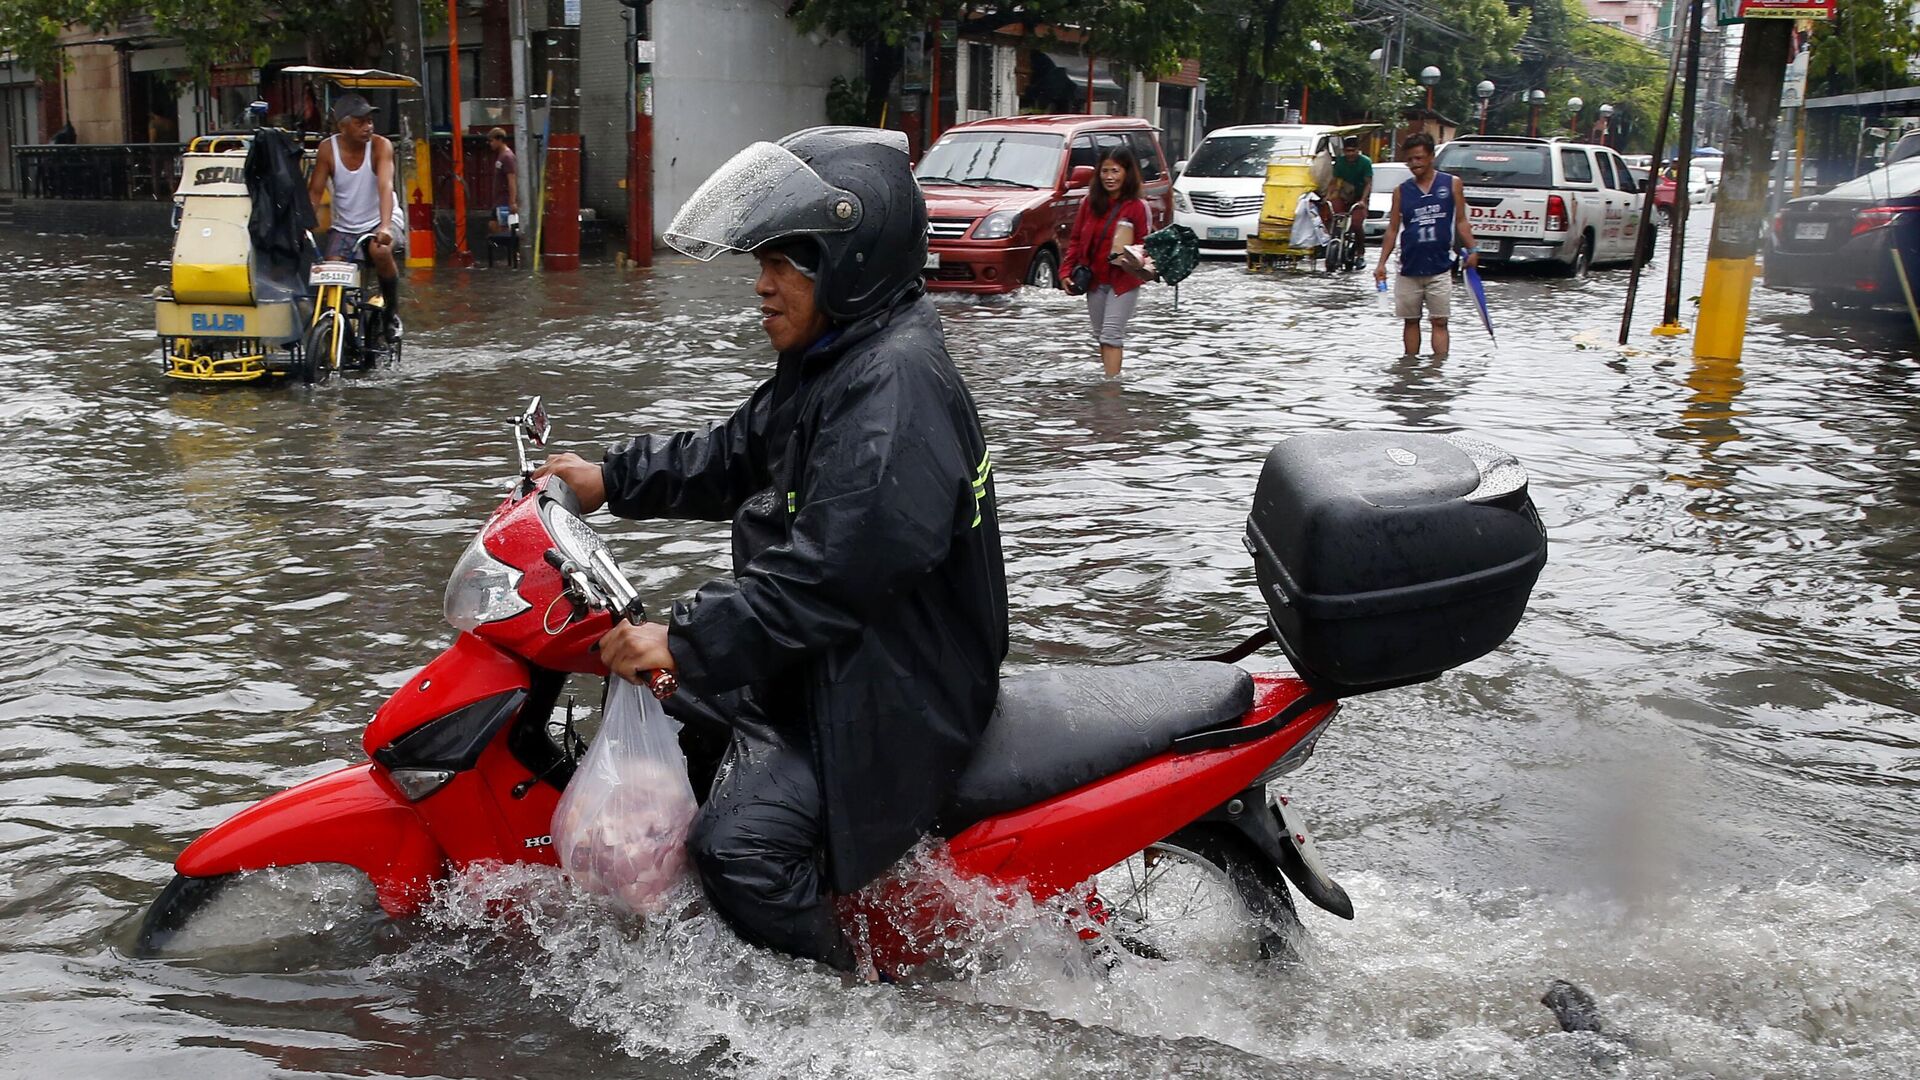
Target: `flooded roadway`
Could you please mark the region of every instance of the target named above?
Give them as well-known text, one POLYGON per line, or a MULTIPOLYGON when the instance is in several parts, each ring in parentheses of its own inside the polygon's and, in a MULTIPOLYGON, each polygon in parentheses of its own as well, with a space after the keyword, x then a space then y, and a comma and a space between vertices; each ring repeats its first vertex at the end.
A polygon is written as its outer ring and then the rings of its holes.
MULTIPOLYGON (((1500 347, 1459 317, 1450 361, 1406 363, 1366 278, 1253 277, 1219 264, 1142 304, 1121 385, 1099 380, 1080 302, 1056 295, 942 303, 952 350, 977 395, 996 461, 1019 664, 1182 657, 1216 650, 1262 618, 1241 531, 1263 452, 1280 436, 1331 426, 1472 430, 1525 460, 1553 548, 1530 611, 1508 647, 1434 683, 1353 700, 1291 785, 1360 913, 1350 925, 1308 908, 1309 955, 1288 970, 1133 962, 1101 973, 1051 918, 1011 916, 960 976, 911 989, 848 990, 804 967, 745 949, 706 919, 642 929, 607 924, 540 875, 467 878, 422 921, 395 927, 368 916, 352 882, 290 874, 277 887, 300 905, 252 913, 234 936, 298 929, 274 947, 213 947, 193 961, 132 961, 123 950, 182 844, 256 798, 357 758, 362 724, 388 693, 448 640, 439 603, 444 576, 512 472, 504 418, 528 394, 546 395, 559 443, 580 447, 722 417, 767 370, 744 266, 667 260, 651 272, 413 274, 404 365, 324 387, 197 393, 163 386, 143 292, 164 279, 163 248, 0 236, 0 670, 0 1074, 195 1076, 1574 1076, 1877 1077, 1920 1072, 1920 830, 1912 810, 1920 757, 1916 502, 1920 502, 1920 366, 1898 321, 1845 329, 1807 316, 1804 301, 1759 292, 1744 362, 1696 364, 1681 340, 1650 339, 1660 289, 1650 285, 1631 352, 1610 346, 1626 278, 1490 280, 1500 347), (1558 976, 1590 988, 1621 1040, 1561 1034, 1535 999, 1558 976)), ((705 524, 614 525, 621 560, 660 604, 727 566, 723 530, 705 524)))

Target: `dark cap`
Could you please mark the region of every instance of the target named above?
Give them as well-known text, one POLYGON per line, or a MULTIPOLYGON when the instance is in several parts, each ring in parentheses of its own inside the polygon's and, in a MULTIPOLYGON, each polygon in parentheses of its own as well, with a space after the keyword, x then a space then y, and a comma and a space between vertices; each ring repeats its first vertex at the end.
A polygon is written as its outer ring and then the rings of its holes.
POLYGON ((1348 135, 1343 140, 1343 148, 1358 148, 1360 141, 1357 136, 1348 135))
POLYGON ((333 118, 336 123, 344 119, 368 116, 380 110, 373 106, 362 96, 356 93, 347 93, 336 99, 332 107, 333 118))

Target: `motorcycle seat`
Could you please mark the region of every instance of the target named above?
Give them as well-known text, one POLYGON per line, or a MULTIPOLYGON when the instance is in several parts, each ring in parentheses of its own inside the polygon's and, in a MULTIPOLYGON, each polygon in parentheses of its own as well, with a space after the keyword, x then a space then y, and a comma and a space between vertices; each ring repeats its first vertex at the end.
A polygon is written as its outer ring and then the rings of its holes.
POLYGON ((951 834, 990 816, 1027 806, 1098 780, 1168 750, 1174 739, 1235 720, 1253 707, 1253 679, 1236 665, 1207 661, 1157 661, 1123 665, 1069 665, 1013 674, 1001 678, 997 705, 984 734, 940 817, 941 831, 951 834))

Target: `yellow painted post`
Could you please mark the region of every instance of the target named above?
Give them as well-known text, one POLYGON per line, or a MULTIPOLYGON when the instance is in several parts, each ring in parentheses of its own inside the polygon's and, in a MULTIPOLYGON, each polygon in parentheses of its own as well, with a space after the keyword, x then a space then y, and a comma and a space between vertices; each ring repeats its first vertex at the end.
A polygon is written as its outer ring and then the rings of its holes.
POLYGON ((1734 360, 1741 358, 1760 233, 1764 224, 1771 155, 1785 69, 1791 54, 1794 25, 1790 19, 1749 18, 1746 23, 1730 109, 1728 166, 1719 189, 1694 340, 1695 357, 1734 360))

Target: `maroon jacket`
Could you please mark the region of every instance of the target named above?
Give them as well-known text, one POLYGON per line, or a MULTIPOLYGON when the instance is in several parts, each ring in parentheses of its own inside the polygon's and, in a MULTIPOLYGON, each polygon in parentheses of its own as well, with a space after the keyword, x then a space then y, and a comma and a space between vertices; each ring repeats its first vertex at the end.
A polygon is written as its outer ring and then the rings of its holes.
POLYGON ((1110 285, 1116 295, 1124 294, 1145 283, 1137 274, 1108 264, 1107 256, 1111 248, 1113 233, 1121 222, 1132 223, 1135 243, 1141 241, 1149 232, 1149 216, 1147 204, 1143 200, 1135 199, 1121 205, 1116 215, 1110 206, 1108 215, 1095 215, 1090 196, 1081 200, 1070 234, 1061 275, 1063 280, 1069 279, 1075 266, 1086 265, 1093 271, 1093 288, 1103 284, 1110 285))

